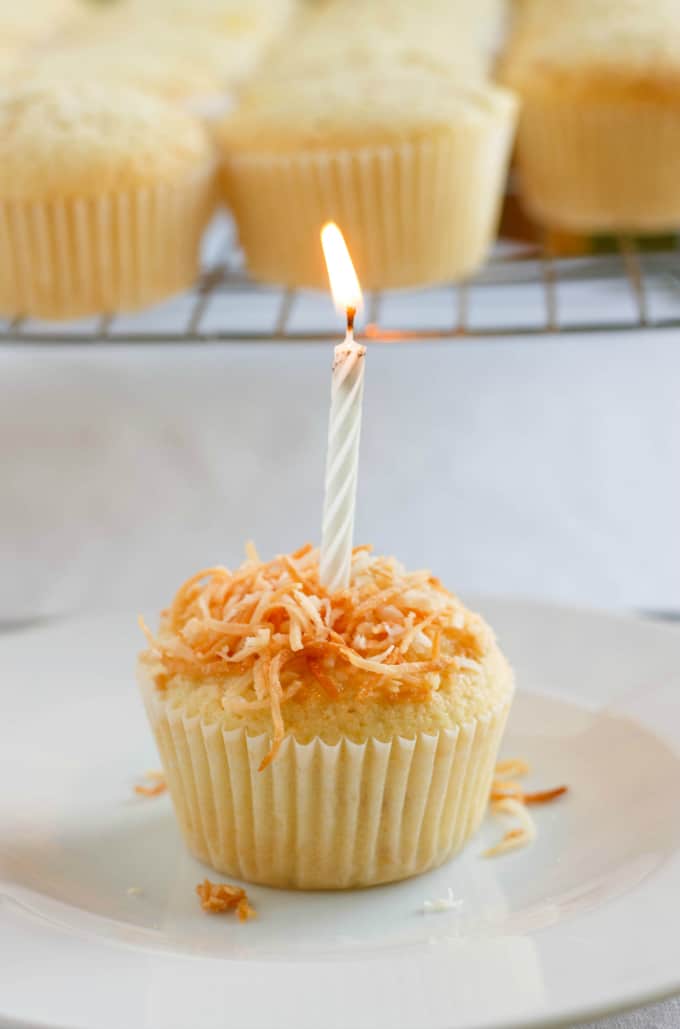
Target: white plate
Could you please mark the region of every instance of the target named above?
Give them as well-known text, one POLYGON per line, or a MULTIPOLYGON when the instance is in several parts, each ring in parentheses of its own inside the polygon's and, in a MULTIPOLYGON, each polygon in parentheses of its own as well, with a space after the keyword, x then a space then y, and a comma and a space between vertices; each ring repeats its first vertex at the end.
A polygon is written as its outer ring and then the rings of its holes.
POLYGON ((491 861, 479 854, 502 830, 490 819, 462 856, 441 869, 401 884, 350 893, 306 894, 251 888, 259 919, 247 924, 202 913, 193 891, 206 870, 186 854, 175 828, 168 799, 134 798, 132 782, 157 761, 133 682, 132 665, 140 639, 132 616, 68 621, 0 638, 0 1024, 97 1029, 224 1029, 443 1029, 534 1025, 588 1017, 680 990, 680 758, 680 633, 672 627, 517 602, 482 602, 516 668, 520 687, 503 753, 531 759, 535 785, 570 784, 570 797, 536 812, 540 837, 531 849, 491 861), (463 902, 457 910, 425 915, 422 901, 444 895, 449 887, 463 902))

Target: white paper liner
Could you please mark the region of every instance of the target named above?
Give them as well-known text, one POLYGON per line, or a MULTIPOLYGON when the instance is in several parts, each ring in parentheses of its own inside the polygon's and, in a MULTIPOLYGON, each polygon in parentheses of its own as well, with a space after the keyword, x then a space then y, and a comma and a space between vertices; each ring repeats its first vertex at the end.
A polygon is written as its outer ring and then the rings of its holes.
POLYGON ((142 669, 139 680, 147 712, 156 739, 180 828, 192 854, 222 874, 257 883, 289 888, 328 889, 366 886, 409 877, 441 864, 455 853, 477 829, 486 811, 493 771, 510 704, 510 698, 485 717, 436 735, 420 734, 413 739, 396 738, 386 743, 372 738, 362 745, 345 738, 333 746, 316 739, 304 745, 287 736, 275 761, 261 773, 258 769, 269 748, 269 736, 248 737, 243 729, 225 731, 197 715, 186 716, 168 701, 142 669))
POLYGON ((510 105, 495 118, 460 124, 454 131, 413 143, 332 151, 309 151, 290 156, 233 154, 224 156, 221 179, 224 196, 234 212, 250 272, 256 278, 292 286, 327 287, 327 276, 319 240, 320 229, 329 219, 338 222, 345 236, 363 288, 378 289, 450 281, 470 275, 481 265, 496 232, 514 126, 514 108, 510 105))
POLYGON ((667 104, 640 101, 601 103, 590 100, 527 97, 522 112, 518 137, 518 158, 523 198, 527 208, 537 220, 551 226, 578 232, 662 232, 680 226, 680 119, 677 111, 667 104))
POLYGON ((7 316, 25 315, 42 318, 67 318, 129 310, 146 306, 191 285, 199 272, 199 246, 202 232, 212 212, 215 200, 214 167, 209 167, 176 184, 167 183, 92 197, 68 197, 44 201, 0 200, 0 312, 7 316))

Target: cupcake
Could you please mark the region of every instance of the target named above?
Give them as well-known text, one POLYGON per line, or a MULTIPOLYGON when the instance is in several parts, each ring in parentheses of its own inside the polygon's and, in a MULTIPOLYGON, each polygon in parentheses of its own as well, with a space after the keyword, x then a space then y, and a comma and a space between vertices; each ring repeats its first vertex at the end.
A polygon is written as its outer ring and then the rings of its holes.
POLYGON ((252 76, 273 41, 282 31, 293 8, 291 0, 269 0, 265 3, 231 3, 224 0, 202 0, 194 4, 183 0, 127 0, 125 4, 94 5, 71 34, 68 42, 46 54, 41 62, 40 72, 57 79, 106 82, 135 86, 200 112, 219 106, 220 98, 233 99, 233 94, 252 76))
POLYGON ((433 68, 388 64, 378 67, 350 67, 280 82, 268 81, 250 92, 239 109, 218 126, 216 134, 222 157, 221 181, 224 197, 233 210, 249 269, 254 278, 296 286, 324 287, 327 280, 318 238, 322 225, 331 219, 341 225, 363 286, 372 289, 426 284, 465 277, 481 266, 495 233, 517 109, 511 93, 489 85, 463 83, 433 68))
POLYGON ((15 76, 21 73, 25 67, 27 58, 24 50, 0 44, 0 84, 8 82, 15 76))
POLYGON ((559 5, 537 0, 525 0, 517 6, 515 25, 502 66, 502 79, 521 95, 522 109, 518 133, 518 161, 523 199, 530 214, 539 221, 566 231, 593 233, 621 232, 652 233, 676 228, 680 223, 680 25, 676 0, 567 0, 559 5))
POLYGON ((201 126, 190 117, 158 99, 134 90, 106 88, 93 83, 61 85, 45 80, 0 92, 0 314, 61 318, 139 308, 190 286, 199 270, 199 241, 214 204, 214 159, 212 147, 201 126))
POLYGON ((104 16, 99 23, 104 24, 113 17, 119 15, 132 25, 133 19, 149 17, 160 20, 166 25, 182 27, 189 32, 195 29, 205 29, 223 38, 254 33, 266 40, 281 31, 300 5, 300 0, 127 0, 117 8, 102 12, 104 16))
MULTIPOLYGON (((162 33, 163 44, 149 48, 148 39, 154 28, 148 25, 146 33, 139 25, 125 39, 97 40, 72 46, 56 48, 44 56, 31 76, 31 82, 52 81, 77 87, 80 83, 86 88, 93 80, 113 93, 121 87, 138 89, 180 106, 191 112, 201 113, 201 106, 205 101, 227 96, 232 85, 251 73, 256 61, 257 51, 250 43, 226 44, 211 38, 208 46, 203 46, 203 35, 193 34, 188 40, 177 33, 162 33), (231 55, 232 59, 228 73, 224 65, 231 55)), ((224 114, 232 107, 225 101, 224 114)))
POLYGON ((47 43, 74 20, 78 19, 80 4, 75 0, 10 0, 6 0, 0 7, 0 45, 25 47, 47 43))
POLYGON ((163 615, 156 635, 142 624, 149 642, 138 663, 139 684, 160 753, 180 829, 193 855, 223 874, 278 887, 331 889, 367 886, 412 876, 445 862, 476 832, 485 812, 497 752, 513 695, 513 675, 488 626, 426 572, 409 573, 393 559, 374 557, 366 546, 354 550, 350 588, 328 596, 319 583, 318 553, 309 546, 264 564, 254 554, 235 572, 213 567, 187 580, 163 615))
POLYGON ((488 77, 504 19, 504 4, 498 0, 479 0, 471 11, 467 0, 424 0, 416 4, 409 0, 393 0, 389 3, 360 0, 338 0, 307 10, 297 21, 294 32, 286 36, 275 48, 262 72, 266 77, 280 80, 305 74, 324 74, 331 70, 374 67, 413 63, 434 66, 458 79, 488 77))

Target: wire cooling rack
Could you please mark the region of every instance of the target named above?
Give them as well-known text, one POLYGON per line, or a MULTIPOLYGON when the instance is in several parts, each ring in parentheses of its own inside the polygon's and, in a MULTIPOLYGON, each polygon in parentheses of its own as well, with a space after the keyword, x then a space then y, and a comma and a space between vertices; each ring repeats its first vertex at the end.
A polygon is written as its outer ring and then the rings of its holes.
MULTIPOLYGON (((605 251, 558 257, 554 243, 500 240, 482 271, 467 282, 417 290, 383 292, 367 295, 359 328, 366 337, 381 340, 482 338, 542 335, 563 332, 625 331, 647 327, 680 327, 680 246, 677 239, 665 238, 662 247, 651 249, 631 238, 608 239, 605 251)), ((175 343, 335 339, 340 327, 328 293, 265 286, 251 282, 246 276, 230 220, 221 215, 207 234, 203 258, 203 271, 194 289, 143 312, 52 323, 28 319, 0 322, 0 342, 160 343, 175 343)))

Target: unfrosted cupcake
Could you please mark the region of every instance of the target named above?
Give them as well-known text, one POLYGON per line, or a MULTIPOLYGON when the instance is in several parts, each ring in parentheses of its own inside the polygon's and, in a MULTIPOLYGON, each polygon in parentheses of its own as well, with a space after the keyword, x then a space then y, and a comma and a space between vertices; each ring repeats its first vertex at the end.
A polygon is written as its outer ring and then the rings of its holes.
POLYGON ((257 69, 275 38, 282 32, 295 6, 292 0, 259 0, 252 2, 225 0, 129 0, 116 4, 92 4, 64 43, 45 54, 39 72, 70 81, 95 81, 134 86, 182 104, 199 113, 215 109, 224 114, 235 94, 257 69))
POLYGON ((504 0, 477 0, 472 10, 467 0, 392 0, 388 3, 363 0, 336 0, 308 8, 296 22, 295 31, 287 34, 275 47, 260 74, 279 81, 304 74, 320 75, 343 68, 352 70, 411 63, 438 68, 459 80, 488 78, 504 21, 504 0))
POLYGON ((0 308, 1 314, 61 318, 138 308, 190 286, 198 270, 200 237, 214 204, 214 153, 202 127, 187 115, 156 98, 131 89, 111 90, 95 84, 65 85, 44 81, 0 92, 0 308))
POLYGON ((503 63, 502 78, 521 95, 522 107, 518 137, 518 158, 522 194, 529 212, 539 221, 574 232, 656 232, 677 228, 680 222, 680 8, 675 0, 570 0, 557 4, 539 0, 525 0, 517 4, 515 25, 503 63))
POLYGON ((324 286, 328 284, 319 241, 320 228, 330 219, 341 225, 362 283, 368 289, 426 284, 460 278, 480 267, 495 233, 517 109, 512 93, 492 86, 465 84, 433 69, 389 64, 373 68, 350 67, 321 75, 264 84, 250 93, 240 109, 218 127, 217 136, 222 155, 222 190, 233 211, 252 276, 293 286, 324 286))
POLYGON ((26 47, 47 43, 66 27, 79 17, 81 5, 75 0, 5 0, 0 6, 0 45, 26 47))
POLYGON ((318 553, 307 547, 264 564, 253 555, 236 573, 219 567, 199 573, 181 587, 155 635, 146 629, 150 647, 139 656, 139 681, 182 833, 193 854, 223 874, 275 886, 301 888, 341 888, 370 885, 415 875, 450 858, 477 829, 486 809, 494 764, 514 691, 513 675, 486 623, 468 610, 427 572, 407 573, 395 560, 373 557, 365 547, 354 551, 350 589, 328 596, 318 582, 318 553))
POLYGON ((134 88, 199 113, 204 103, 217 104, 220 98, 224 98, 223 114, 234 105, 227 101, 230 89, 240 78, 249 76, 256 61, 256 49, 247 41, 226 44, 211 37, 203 47, 203 34, 192 34, 188 39, 179 32, 154 34, 154 25, 148 25, 146 34, 140 24, 134 30, 123 38, 82 42, 75 46, 55 48, 45 55, 30 76, 32 82, 50 81, 86 89, 93 80, 113 93, 120 88, 134 88), (232 58, 228 73, 224 67, 231 54, 232 58), (154 46, 149 48, 149 37, 155 38, 154 46))
POLYGON ((12 80, 14 76, 21 73, 25 67, 27 58, 24 50, 20 48, 0 44, 0 86, 12 80))

